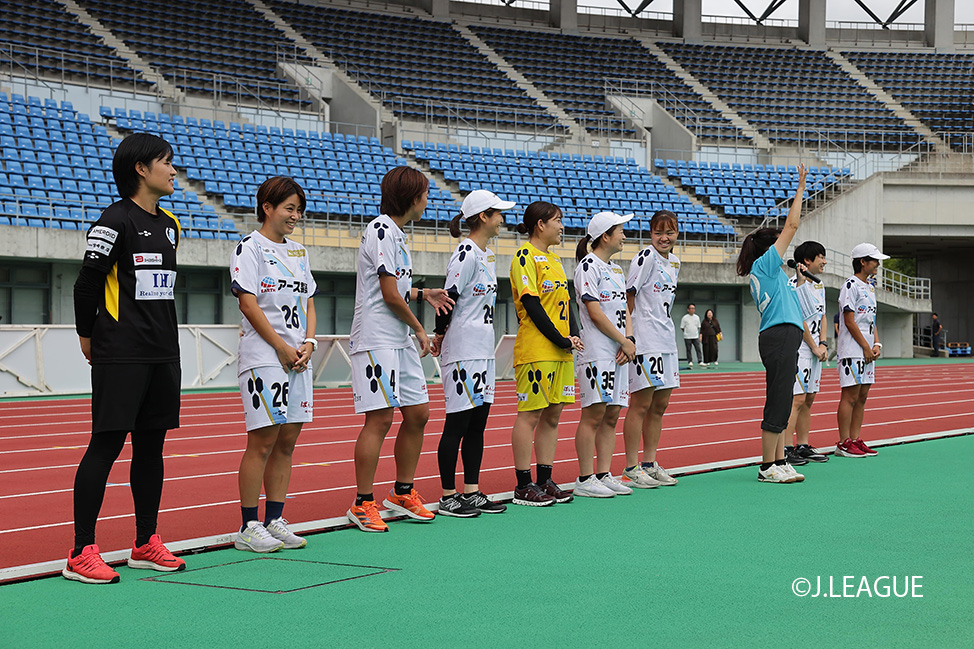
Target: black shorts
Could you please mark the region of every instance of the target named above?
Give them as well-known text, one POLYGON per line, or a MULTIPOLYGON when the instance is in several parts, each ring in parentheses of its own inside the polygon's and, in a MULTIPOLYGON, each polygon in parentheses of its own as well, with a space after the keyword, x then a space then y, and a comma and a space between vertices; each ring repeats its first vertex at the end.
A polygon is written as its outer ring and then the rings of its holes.
POLYGON ((759 332, 759 352, 766 371, 766 399, 761 426, 762 430, 777 433, 784 431, 787 426, 791 411, 793 398, 793 390, 798 362, 798 352, 803 338, 803 329, 791 324, 780 324, 759 332))
POLYGON ((179 427, 181 371, 179 362, 150 364, 130 363, 96 364, 92 366, 92 432, 122 431, 129 432, 137 430, 172 429, 179 427))

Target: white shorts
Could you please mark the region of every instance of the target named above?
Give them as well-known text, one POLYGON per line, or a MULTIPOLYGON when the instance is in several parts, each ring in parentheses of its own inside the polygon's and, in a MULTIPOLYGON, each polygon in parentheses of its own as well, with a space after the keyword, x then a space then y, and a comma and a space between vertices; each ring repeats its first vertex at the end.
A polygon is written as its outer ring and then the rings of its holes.
POLYGON ((796 378, 793 390, 794 395, 817 393, 820 391, 820 385, 822 366, 821 361, 816 357, 799 354, 796 378))
POLYGON ((629 368, 625 365, 619 365, 614 360, 606 360, 576 363, 576 371, 580 394, 580 403, 582 408, 601 403, 609 405, 627 407, 629 403, 629 368))
POLYGON ((302 372, 288 372, 280 365, 254 368, 241 373, 238 378, 241 396, 244 405, 246 429, 250 431, 274 425, 311 422, 313 418, 313 373, 309 362, 308 368, 302 372))
POLYGON ((840 382, 842 388, 865 384, 871 384, 875 383, 875 362, 865 363, 864 358, 841 358, 838 363, 838 367, 840 382))
POLYGON ((493 403, 495 386, 495 361, 491 358, 459 361, 441 366, 442 384, 445 396, 445 410, 447 414, 454 413, 493 403))
POLYGON ((393 407, 405 407, 429 403, 425 375, 419 355, 415 347, 411 346, 406 348, 374 350, 351 354, 352 378, 352 387, 355 413, 360 413, 393 407))
POLYGON ((677 353, 648 353, 646 354, 637 354, 634 361, 629 364, 629 393, 633 394, 646 388, 665 389, 676 388, 680 387, 679 368, 679 361, 677 353))

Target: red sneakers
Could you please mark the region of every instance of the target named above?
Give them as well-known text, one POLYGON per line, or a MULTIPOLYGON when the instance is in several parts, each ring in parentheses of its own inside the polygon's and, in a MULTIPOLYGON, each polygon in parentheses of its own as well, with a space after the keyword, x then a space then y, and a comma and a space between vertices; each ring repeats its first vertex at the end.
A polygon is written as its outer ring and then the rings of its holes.
POLYGON ((129 568, 142 569, 148 569, 166 572, 179 571, 185 568, 185 561, 173 555, 163 544, 159 535, 155 534, 150 537, 149 542, 142 546, 133 548, 131 555, 127 562, 129 568))
POLYGON ((842 457, 860 458, 868 456, 852 439, 846 439, 848 440, 838 442, 836 445, 835 455, 842 457))
POLYGON ((856 446, 868 456, 875 456, 879 453, 866 445, 864 441, 861 440, 861 438, 856 438, 855 440, 851 440, 856 446))
POLYGON ((120 578, 119 574, 105 563, 101 557, 98 546, 93 544, 84 547, 82 552, 74 557, 69 556, 66 567, 62 571, 62 575, 68 579, 91 584, 118 583, 120 578))

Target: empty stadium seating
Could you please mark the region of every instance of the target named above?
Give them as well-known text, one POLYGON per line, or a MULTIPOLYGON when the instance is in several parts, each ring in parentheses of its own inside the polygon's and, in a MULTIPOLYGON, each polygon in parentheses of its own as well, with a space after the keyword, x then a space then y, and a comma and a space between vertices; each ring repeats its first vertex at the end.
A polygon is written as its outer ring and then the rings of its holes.
MULTIPOLYGON (((619 118, 605 107, 604 78, 639 80, 658 95, 668 93, 681 102, 695 117, 688 114, 677 115, 689 129, 703 124, 701 135, 708 137, 720 137, 721 131, 741 137, 732 124, 721 116, 712 105, 681 80, 640 43, 632 39, 583 36, 479 26, 471 28, 508 62, 512 64, 535 85, 570 114, 585 121, 619 118)), ((616 132, 629 130, 612 127, 616 132)))
POLYGON ((119 3, 112 0, 81 0, 80 4, 159 72, 182 89, 192 92, 212 92, 218 89, 222 95, 260 96, 265 102, 294 104, 299 102, 299 91, 278 75, 276 54, 279 47, 289 51, 295 45, 246 0, 223 0, 219 3, 203 3, 192 0, 144 0, 136 4, 119 3), (248 87, 241 89, 234 84, 214 80, 214 74, 227 74, 248 87))
POLYGON ((447 112, 439 103, 454 104, 459 107, 452 112, 465 119, 496 120, 501 126, 526 125, 546 127, 555 123, 553 118, 541 112, 543 109, 447 23, 403 16, 394 16, 278 1, 270 3, 278 14, 291 23, 323 53, 361 77, 360 82, 375 94, 381 93, 388 106, 405 117, 424 121, 429 111, 442 118, 447 112), (436 102, 428 108, 427 99, 436 102))
MULTIPOLYGON (((412 151, 417 159, 428 163, 433 170, 443 173, 445 180, 457 182, 461 193, 467 193, 478 188, 488 188, 524 206, 536 200, 544 200, 559 205, 564 213, 566 227, 579 230, 586 226, 588 218, 596 212, 604 210, 637 213, 632 229, 648 229, 649 218, 658 209, 668 209, 676 213, 684 233, 725 236, 734 234, 734 228, 709 214, 630 158, 506 150, 404 141, 402 147, 412 151)), ((516 225, 519 215, 511 212, 508 216, 508 225, 516 225)))
POLYGON ((8 50, 12 59, 29 72, 69 79, 75 76, 97 81, 119 83, 132 83, 142 90, 151 88, 154 84, 139 77, 125 59, 120 58, 60 3, 53 0, 4 0, 0 22, 0 49, 8 50))
MULTIPOLYGON (((72 230, 84 229, 99 217, 102 210, 118 199, 111 171, 113 153, 118 141, 111 138, 104 125, 93 123, 88 115, 76 112, 70 103, 30 97, 0 93, 0 154, 3 158, 0 173, 0 225, 24 225, 72 230)), ((179 216, 187 237, 231 239, 237 236, 236 227, 231 220, 219 219, 211 206, 201 204, 195 193, 183 191, 177 184, 177 192, 159 204, 179 216)))
POLYGON ((858 133, 867 145, 882 147, 886 144, 899 144, 917 142, 918 135, 822 52, 808 49, 764 47, 745 47, 667 43, 660 45, 669 55, 719 96, 749 122, 776 142, 797 142, 803 132, 846 131, 858 133))
POLYGON ((950 54, 891 52, 856 52, 843 52, 845 57, 887 91, 914 115, 937 133, 949 134, 953 143, 959 144, 963 133, 970 133, 974 124, 971 79, 974 66, 974 54, 955 53, 950 54))
MULTIPOLYGON (((798 169, 794 166, 747 164, 663 160, 658 159, 653 162, 657 169, 671 179, 679 181, 683 189, 706 201, 715 208, 721 208, 725 216, 761 218, 786 212, 798 186, 798 169)), ((806 196, 834 185, 849 177, 850 169, 834 169, 827 167, 810 167, 806 181, 806 196)))

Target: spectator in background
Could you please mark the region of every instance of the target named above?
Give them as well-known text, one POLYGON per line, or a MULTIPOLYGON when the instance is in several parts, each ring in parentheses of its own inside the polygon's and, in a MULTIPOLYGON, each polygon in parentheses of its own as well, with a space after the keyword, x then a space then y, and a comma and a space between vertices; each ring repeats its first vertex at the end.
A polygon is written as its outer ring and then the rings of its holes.
POLYGON ((722 337, 721 327, 712 309, 708 309, 701 324, 701 340, 703 344, 703 366, 708 367, 711 362, 715 368, 718 364, 718 344, 722 337))
POLYGON ((687 312, 681 320, 681 328, 683 332, 689 368, 693 367, 691 351, 695 350, 698 363, 703 367, 707 367, 702 358, 701 339, 700 329, 701 323, 699 316, 695 315, 695 304, 690 304, 687 308, 687 312))
POLYGON ((939 356, 939 352, 941 345, 941 338, 943 329, 941 320, 940 321, 937 313, 932 313, 932 320, 931 330, 932 338, 932 348, 933 346, 932 356, 935 357, 939 356))

